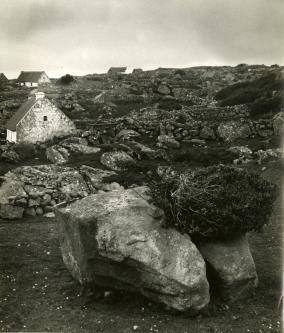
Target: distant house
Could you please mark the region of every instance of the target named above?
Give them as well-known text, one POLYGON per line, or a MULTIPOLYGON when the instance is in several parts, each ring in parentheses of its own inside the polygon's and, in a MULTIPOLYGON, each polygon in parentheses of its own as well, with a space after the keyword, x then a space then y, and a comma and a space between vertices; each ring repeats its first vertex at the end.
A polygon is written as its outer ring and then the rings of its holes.
POLYGON ((9 82, 8 78, 3 74, 5 73, 0 73, 0 84, 5 84, 9 83, 9 82))
POLYGON ((19 76, 17 80, 18 83, 22 86, 33 87, 37 87, 39 84, 50 83, 50 80, 46 73, 43 71, 34 71, 28 72, 22 71, 19 76))
POLYGON ((108 71, 108 73, 107 74, 111 76, 114 76, 119 75, 125 73, 125 72, 127 68, 128 67, 111 67, 108 71))
POLYGON ((29 98, 8 121, 6 125, 7 131, 7 141, 12 142, 24 142, 28 143, 43 142, 48 140, 56 136, 61 136, 73 133, 76 129, 74 124, 65 114, 46 98, 44 92, 37 92, 35 95, 29 98))

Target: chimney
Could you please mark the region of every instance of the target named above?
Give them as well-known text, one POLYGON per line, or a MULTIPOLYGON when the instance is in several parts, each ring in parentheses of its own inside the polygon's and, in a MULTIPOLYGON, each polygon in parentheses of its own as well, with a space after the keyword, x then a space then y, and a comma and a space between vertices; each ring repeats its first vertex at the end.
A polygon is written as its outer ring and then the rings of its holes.
POLYGON ((45 97, 45 93, 43 92, 36 92, 35 95, 36 100, 41 99, 45 97))

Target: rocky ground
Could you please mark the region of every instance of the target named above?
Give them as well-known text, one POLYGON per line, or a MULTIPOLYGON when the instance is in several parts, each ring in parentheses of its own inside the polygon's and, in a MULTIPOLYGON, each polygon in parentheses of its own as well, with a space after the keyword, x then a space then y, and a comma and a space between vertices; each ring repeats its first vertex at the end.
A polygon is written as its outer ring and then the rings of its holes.
MULTIPOLYGON (((281 294, 281 233, 283 216, 281 208, 281 201, 279 197, 275 205, 275 210, 270 222, 264 233, 250 235, 250 243, 259 278, 259 285, 254 296, 244 302, 240 301, 232 305, 224 304, 215 299, 207 311, 194 318, 189 318, 183 315, 173 314, 165 309, 137 295, 122 294, 116 295, 110 295, 106 293, 104 298, 97 300, 87 292, 83 293, 78 283, 73 280, 64 265, 59 251, 57 226, 54 220, 41 217, 30 217, 18 222, 1 221, 0 226, 1 250, 0 255, 1 284, 0 317, 0 327, 2 331, 34 331, 103 332, 175 332, 179 333, 192 332, 232 332, 236 333, 251 332, 257 333, 276 332, 281 332, 278 305, 279 298, 281 294)), ((275 182, 280 182, 282 174, 281 168, 276 163, 270 163, 262 176, 275 182)))
POLYGON ((146 185, 153 172, 169 165, 179 169, 194 168, 222 163, 248 169, 279 185, 282 181, 283 165, 278 161, 282 154, 280 136, 284 121, 282 95, 282 69, 278 66, 250 66, 242 64, 235 67, 199 67, 184 69, 163 69, 116 77, 94 74, 76 78, 71 85, 63 85, 53 80, 51 84, 42 88, 48 97, 75 121, 79 130, 77 136, 67 137, 33 145, 13 145, 5 143, 4 123, 26 98, 30 94, 30 89, 17 87, 13 83, 0 90, 0 230, 0 325, 1 331, 134 332, 251 332, 260 333, 281 331, 278 304, 281 293, 281 225, 283 218, 280 198, 276 201, 274 213, 269 224, 261 234, 251 234, 249 238, 259 280, 259 285, 254 296, 233 304, 225 303, 213 294, 208 308, 193 318, 173 312, 138 295, 132 294, 105 292, 103 296, 82 288, 71 277, 64 265, 60 251, 58 226, 54 219, 53 207, 60 202, 72 202, 93 193, 103 193, 133 185, 146 185), (13 221, 5 218, 20 218, 13 221))

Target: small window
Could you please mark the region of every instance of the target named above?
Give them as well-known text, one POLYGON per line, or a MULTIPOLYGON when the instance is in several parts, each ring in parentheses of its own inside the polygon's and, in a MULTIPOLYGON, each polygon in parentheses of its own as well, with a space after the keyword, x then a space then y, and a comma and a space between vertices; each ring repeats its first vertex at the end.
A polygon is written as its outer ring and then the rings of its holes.
POLYGON ((44 116, 43 119, 43 121, 47 121, 47 116, 44 116))

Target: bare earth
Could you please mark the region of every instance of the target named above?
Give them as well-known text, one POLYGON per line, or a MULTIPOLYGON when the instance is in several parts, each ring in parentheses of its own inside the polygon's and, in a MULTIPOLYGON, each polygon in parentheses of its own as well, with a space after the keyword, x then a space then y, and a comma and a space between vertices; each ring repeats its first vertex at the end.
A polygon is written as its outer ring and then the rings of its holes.
MULTIPOLYGON (((232 305, 221 304, 217 301, 210 305, 208 311, 194 318, 189 318, 184 315, 172 313, 158 305, 151 303, 140 296, 134 295, 118 295, 96 300, 87 293, 83 293, 78 283, 74 281, 66 269, 62 261, 58 243, 56 222, 52 219, 40 218, 31 218, 18 222, 0 221, 0 332, 13 332, 17 331, 26 332, 115 332, 119 333, 138 332, 186 333, 217 332, 256 332, 281 332, 280 321, 280 314, 277 307, 281 291, 281 225, 283 217, 281 210, 281 203, 280 198, 275 205, 275 211, 270 224, 263 233, 250 235, 250 241, 252 253, 255 260, 259 277, 259 286, 254 297, 242 302, 232 305)), ((281 172, 272 166, 264 172, 264 176, 280 184, 281 172)))

